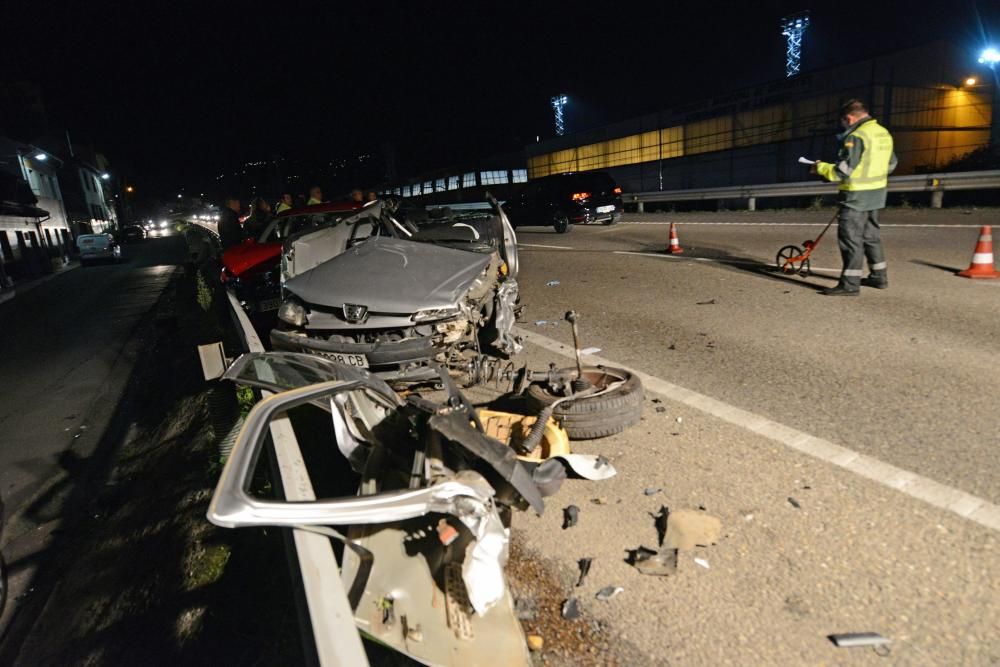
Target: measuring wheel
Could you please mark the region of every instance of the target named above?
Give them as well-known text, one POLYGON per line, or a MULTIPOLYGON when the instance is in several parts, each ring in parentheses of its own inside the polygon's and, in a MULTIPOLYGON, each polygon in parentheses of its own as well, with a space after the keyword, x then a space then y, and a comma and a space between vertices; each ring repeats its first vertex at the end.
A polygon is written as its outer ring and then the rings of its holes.
POLYGON ((798 247, 793 245, 789 245, 781 248, 776 255, 776 266, 785 273, 792 274, 808 275, 810 271, 810 262, 808 257, 803 258, 804 251, 798 247))

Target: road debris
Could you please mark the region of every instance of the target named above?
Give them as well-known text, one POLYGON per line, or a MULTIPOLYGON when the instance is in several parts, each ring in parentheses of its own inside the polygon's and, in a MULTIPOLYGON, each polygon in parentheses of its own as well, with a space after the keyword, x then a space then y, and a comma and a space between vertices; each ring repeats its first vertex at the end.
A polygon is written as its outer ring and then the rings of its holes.
POLYGON ((570 505, 563 509, 563 522, 562 527, 564 530, 576 525, 579 517, 579 508, 574 505, 570 505))
POLYGON ((667 411, 666 407, 662 406, 657 406, 654 410, 658 413, 664 413, 667 411))
POLYGON ((580 618, 581 614, 581 611, 579 607, 579 602, 576 597, 571 597, 564 601, 561 610, 561 614, 564 619, 569 620, 574 620, 580 618))
POLYGON ((716 305, 717 303, 716 299, 713 298, 713 299, 706 301, 701 302, 697 302, 696 305, 716 305))
POLYGON ((834 634, 828 635, 828 639, 836 646, 841 648, 871 646, 875 647, 884 646, 892 643, 892 640, 874 632, 862 632, 860 633, 850 633, 834 634))
POLYGON ((542 636, 536 635, 528 635, 527 638, 528 649, 534 652, 538 652, 542 650, 544 646, 544 640, 542 636))
POLYGON ((601 348, 595 347, 589 347, 583 348, 580 352, 584 355, 593 355, 601 352, 601 348))
POLYGON ((716 517, 694 510, 682 509, 668 512, 663 547, 671 549, 690 550, 698 546, 710 546, 716 543, 721 533, 721 521, 716 517))
POLYGON ((551 325, 552 326, 556 326, 560 323, 558 321, 538 320, 534 322, 535 326, 539 327, 551 325))
POLYGON ((663 488, 657 487, 648 487, 643 490, 644 495, 648 496, 652 496, 657 494, 661 492, 663 488))
POLYGON ((596 505, 604 505, 608 504, 607 498, 605 497, 596 497, 598 498, 593 498, 592 497, 591 502, 596 505))
POLYGON ((560 285, 560 281, 558 280, 551 280, 546 283, 546 287, 551 287, 560 285))
POLYGON ((577 561, 580 571, 576 587, 580 587, 589 573, 593 559, 591 558, 582 558, 577 561))
POLYGON ((598 591, 595 597, 601 601, 607 601, 612 599, 624 591, 624 588, 617 586, 607 586, 598 591))
POLYGON ((792 497, 788 497, 787 500, 789 504, 793 507, 797 509, 801 509, 801 505, 796 499, 792 497))
POLYGON ((710 566, 707 560, 700 558, 693 558, 694 562, 698 565, 706 569, 710 569, 710 566))
POLYGON ((666 549, 657 551, 640 546, 636 549, 630 551, 627 561, 638 570, 641 574, 653 576, 666 576, 676 574, 678 558, 678 551, 674 549, 666 549))
POLYGON ((514 602, 514 612, 518 619, 523 621, 525 620, 529 621, 537 619, 538 607, 536 600, 532 598, 517 598, 514 602))

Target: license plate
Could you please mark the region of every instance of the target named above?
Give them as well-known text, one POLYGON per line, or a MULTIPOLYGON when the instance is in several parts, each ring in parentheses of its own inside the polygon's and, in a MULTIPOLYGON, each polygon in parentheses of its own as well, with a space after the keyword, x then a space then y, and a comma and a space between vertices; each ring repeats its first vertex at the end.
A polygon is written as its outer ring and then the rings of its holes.
POLYGON ((94 241, 91 239, 85 239, 81 241, 81 245, 93 245, 94 241))
POLYGON ((596 208, 596 212, 600 214, 601 213, 607 213, 615 211, 615 205, 606 205, 604 206, 600 206, 596 208))
POLYGON ((349 366, 360 368, 369 368, 369 363, 365 354, 348 354, 325 352, 324 356, 336 362, 349 366))
POLYGON ((280 307, 281 302, 281 298, 274 298, 260 301, 257 309, 261 312, 266 312, 276 310, 280 307))

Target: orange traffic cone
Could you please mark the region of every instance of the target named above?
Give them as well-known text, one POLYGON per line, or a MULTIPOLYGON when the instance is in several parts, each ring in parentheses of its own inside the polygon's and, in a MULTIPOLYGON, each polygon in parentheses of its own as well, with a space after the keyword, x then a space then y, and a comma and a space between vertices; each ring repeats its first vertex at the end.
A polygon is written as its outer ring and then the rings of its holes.
POLYGON ((956 275, 969 278, 982 278, 993 279, 1000 278, 1000 272, 995 271, 992 244, 991 226, 982 226, 970 266, 967 270, 960 272, 956 275))
POLYGON ((676 223, 671 223, 669 231, 669 244, 666 250, 667 254, 676 254, 683 253, 683 250, 680 246, 676 230, 676 223))

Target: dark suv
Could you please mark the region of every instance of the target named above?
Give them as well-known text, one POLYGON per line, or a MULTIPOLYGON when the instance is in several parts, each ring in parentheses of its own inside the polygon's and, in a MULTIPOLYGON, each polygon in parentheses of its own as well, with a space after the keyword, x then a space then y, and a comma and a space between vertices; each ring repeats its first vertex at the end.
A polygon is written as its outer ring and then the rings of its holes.
POLYGON ((607 224, 615 224, 621 220, 623 210, 621 191, 611 176, 603 172, 584 172, 553 175, 531 181, 520 188, 503 206, 513 226, 553 226, 556 232, 564 233, 570 230, 570 225, 600 222, 607 224))

